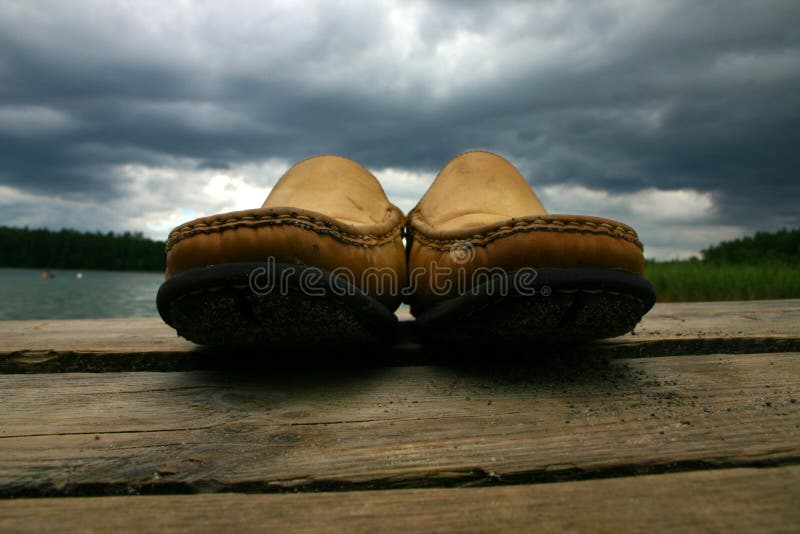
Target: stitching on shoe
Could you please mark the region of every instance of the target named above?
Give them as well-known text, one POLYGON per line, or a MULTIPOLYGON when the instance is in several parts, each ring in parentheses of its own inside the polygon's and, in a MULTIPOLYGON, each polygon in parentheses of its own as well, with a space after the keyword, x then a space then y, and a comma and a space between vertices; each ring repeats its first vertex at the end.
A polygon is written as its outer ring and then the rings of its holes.
POLYGON ((308 230, 321 235, 327 235, 345 244, 366 247, 379 246, 394 241, 398 232, 404 226, 405 222, 403 218, 388 231, 382 234, 375 235, 351 233, 338 227, 327 221, 304 215, 293 213, 273 213, 261 215, 249 215, 218 220, 209 223, 199 222, 177 228, 169 238, 166 244, 167 252, 178 242, 196 235, 215 233, 219 233, 240 228, 257 228, 265 226, 281 226, 286 225, 293 226, 308 230))
MULTIPOLYGON (((534 231, 600 234, 626 240, 643 250, 643 246, 635 231, 618 225, 614 225, 604 222, 574 219, 569 220, 540 218, 530 221, 520 221, 510 225, 504 225, 483 234, 477 234, 461 239, 441 239, 428 236, 409 225, 414 237, 427 247, 439 251, 448 251, 462 246, 466 240, 474 245, 483 246, 498 239, 519 233, 536 232, 534 231)), ((424 221, 423 217, 418 212, 411 215, 424 221)))

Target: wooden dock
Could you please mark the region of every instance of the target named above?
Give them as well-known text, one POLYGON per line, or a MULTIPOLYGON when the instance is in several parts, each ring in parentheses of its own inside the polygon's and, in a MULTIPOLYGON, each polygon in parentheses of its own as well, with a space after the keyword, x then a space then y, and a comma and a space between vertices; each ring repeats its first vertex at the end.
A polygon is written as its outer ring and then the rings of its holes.
POLYGON ((198 348, 180 339, 156 318, 83 321, 4 321, 0 329, 0 532, 67 530, 262 530, 368 531, 404 529, 429 531, 675 530, 800 531, 800 300, 657 305, 633 334, 581 348, 557 347, 486 351, 454 347, 430 349, 408 342, 383 352, 367 349, 345 360, 325 351, 228 354, 198 348))

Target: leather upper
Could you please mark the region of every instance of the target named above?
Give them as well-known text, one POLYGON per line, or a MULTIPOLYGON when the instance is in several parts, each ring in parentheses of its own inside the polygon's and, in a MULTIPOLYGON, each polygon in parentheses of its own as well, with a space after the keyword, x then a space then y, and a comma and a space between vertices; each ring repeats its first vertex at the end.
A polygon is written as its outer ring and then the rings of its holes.
POLYGON ((167 278, 193 268, 225 263, 253 261, 265 261, 271 257, 276 261, 314 266, 328 271, 345 272, 358 287, 393 310, 400 304, 399 289, 406 283, 406 262, 402 236, 405 218, 400 210, 389 202, 377 179, 358 163, 343 157, 326 155, 306 159, 288 170, 275 186, 261 208, 220 214, 193 220, 171 230, 167 243, 167 278), (388 272, 393 279, 390 284, 385 277, 388 272))
POLYGON ((504 158, 485 151, 471 151, 455 157, 444 167, 420 202, 408 215, 408 266, 410 280, 415 289, 412 299, 412 310, 416 313, 456 295, 460 288, 456 276, 462 276, 468 286, 474 271, 479 267, 490 268, 498 267, 509 272, 525 267, 544 268, 590 267, 622 270, 639 275, 645 273, 642 246, 635 231, 624 223, 597 217, 573 215, 549 215, 523 176, 504 158), (440 278, 434 285, 433 276, 437 271, 440 278), (450 278, 449 290, 445 281, 450 278))

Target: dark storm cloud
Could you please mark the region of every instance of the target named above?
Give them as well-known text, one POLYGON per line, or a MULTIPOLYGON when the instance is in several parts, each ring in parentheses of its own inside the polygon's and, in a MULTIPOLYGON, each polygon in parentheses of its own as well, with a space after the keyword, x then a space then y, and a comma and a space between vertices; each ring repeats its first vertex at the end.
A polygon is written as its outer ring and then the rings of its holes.
POLYGON ((227 170, 231 169, 231 165, 226 162, 222 161, 201 161, 197 166, 197 170, 227 170))
POLYGON ((101 201, 127 192, 112 170, 122 164, 162 165, 174 158, 194 159, 197 170, 216 169, 273 158, 296 161, 315 153, 342 153, 372 168, 392 167, 433 172, 460 150, 486 147, 510 157, 536 185, 567 183, 612 191, 688 188, 712 192, 719 201, 719 223, 749 219, 756 228, 800 223, 797 217, 800 114, 800 9, 794 0, 753 2, 593 3, 407 3, 405 12, 372 3, 357 7, 327 3, 292 12, 259 3, 228 8, 199 3, 190 11, 145 4, 135 13, 113 4, 0 4, 0 183, 27 192, 83 196, 101 201))

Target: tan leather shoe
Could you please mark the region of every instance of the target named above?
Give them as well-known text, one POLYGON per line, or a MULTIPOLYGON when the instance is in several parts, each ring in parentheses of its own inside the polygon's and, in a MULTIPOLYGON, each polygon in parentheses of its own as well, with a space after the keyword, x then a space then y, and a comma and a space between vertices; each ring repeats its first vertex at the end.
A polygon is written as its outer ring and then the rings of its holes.
POLYGON ((410 212, 407 241, 412 312, 424 333, 450 341, 518 341, 527 337, 585 339, 616 336, 630 331, 655 302, 652 286, 644 277, 642 245, 633 229, 622 223, 597 217, 572 215, 549 215, 523 176, 506 159, 488 152, 474 151, 455 156, 441 171, 417 206, 410 212))
POLYGON ((393 312, 401 302, 400 290, 406 282, 406 262, 402 234, 405 218, 401 211, 389 202, 377 179, 360 164, 342 157, 325 155, 307 159, 292 167, 277 183, 261 208, 215 215, 190 221, 172 230, 167 241, 167 279, 158 292, 157 303, 161 317, 182 336, 200 344, 285 344, 377 341, 397 323, 393 312))

